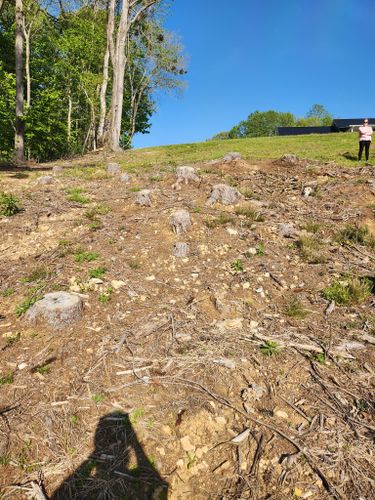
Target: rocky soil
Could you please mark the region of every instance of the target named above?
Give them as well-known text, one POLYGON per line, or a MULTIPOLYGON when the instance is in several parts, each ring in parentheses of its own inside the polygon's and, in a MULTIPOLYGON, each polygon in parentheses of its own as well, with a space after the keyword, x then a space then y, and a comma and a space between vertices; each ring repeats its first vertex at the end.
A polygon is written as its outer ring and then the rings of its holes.
POLYGON ((161 166, 129 173, 114 167, 74 168, 70 162, 61 163, 62 168, 3 170, 0 174, 0 189, 19 198, 22 210, 14 215, 0 217, 0 417, 0 498, 175 499, 366 499, 372 498, 374 487, 374 411, 375 171, 370 167, 356 169, 286 157, 282 160, 257 162, 230 155, 224 160, 191 165, 189 170, 161 166), (82 299, 70 320, 58 324, 59 315, 36 314, 34 304, 52 292, 66 292, 82 299))

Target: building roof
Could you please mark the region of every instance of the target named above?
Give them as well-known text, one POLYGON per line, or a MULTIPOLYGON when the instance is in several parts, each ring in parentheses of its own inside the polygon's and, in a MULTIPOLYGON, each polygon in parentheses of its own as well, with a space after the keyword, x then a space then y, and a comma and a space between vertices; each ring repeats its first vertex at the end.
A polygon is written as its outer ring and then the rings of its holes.
MULTIPOLYGON (((355 118, 351 118, 349 119, 333 119, 333 126, 334 126, 340 129, 343 128, 348 128, 353 125, 362 125, 364 120, 362 117, 361 119, 355 118)), ((368 118, 369 122, 369 124, 375 124, 375 118, 368 118)))

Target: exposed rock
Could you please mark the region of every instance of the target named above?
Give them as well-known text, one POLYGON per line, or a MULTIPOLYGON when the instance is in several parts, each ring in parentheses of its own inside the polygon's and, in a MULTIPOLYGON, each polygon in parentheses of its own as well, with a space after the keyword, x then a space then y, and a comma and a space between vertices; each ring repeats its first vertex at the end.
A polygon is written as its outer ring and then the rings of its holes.
POLYGON ((298 232, 294 226, 292 224, 288 223, 282 223, 284 224, 280 224, 279 227, 278 232, 280 236, 287 238, 292 238, 297 236, 298 232))
POLYGON ((66 292, 53 292, 45 295, 42 299, 38 301, 26 312, 25 317, 26 320, 34 323, 39 321, 43 321, 56 329, 63 328, 76 321, 81 317, 83 309, 83 303, 82 298, 77 295, 66 292))
POLYGON ((236 152, 228 152, 223 158, 223 160, 227 162, 235 160, 242 159, 242 155, 240 153, 236 152))
POLYGON ((194 167, 188 166, 182 166, 177 168, 176 173, 176 182, 173 186, 173 188, 179 188, 180 184, 183 183, 188 184, 190 180, 191 181, 195 182, 199 182, 199 178, 195 171, 194 167))
POLYGON ((171 221, 170 219, 171 226, 173 230, 176 234, 181 234, 186 232, 190 229, 191 225, 191 220, 189 212, 185 210, 178 210, 171 215, 171 221))
POLYGON ((115 163, 109 163, 107 166, 107 173, 113 175, 121 173, 121 168, 119 164, 115 163))
POLYGON ((305 186, 302 191, 302 196, 306 198, 310 196, 314 193, 314 188, 310 186, 305 186))
POLYGON ((189 246, 187 243, 181 242, 176 242, 173 247, 172 253, 174 257, 182 258, 186 257, 189 253, 189 246))
POLYGON ((52 184, 54 182, 54 178, 51 176, 41 176, 43 177, 39 177, 37 181, 38 184, 47 185, 52 184))
POLYGON ((151 206, 151 200, 150 193, 151 195, 151 190, 145 189, 140 191, 136 194, 136 196, 135 203, 141 206, 151 206))
POLYGON ((217 202, 226 205, 233 205, 238 203, 242 196, 237 189, 228 185, 222 184, 217 184, 212 187, 211 194, 206 204, 211 205, 217 202))
POLYGON ((292 154, 285 154, 280 158, 281 162, 287 165, 297 165, 299 162, 299 160, 297 156, 292 154))
POLYGON ((126 183, 130 181, 130 175, 127 173, 123 173, 120 177, 120 181, 126 183))

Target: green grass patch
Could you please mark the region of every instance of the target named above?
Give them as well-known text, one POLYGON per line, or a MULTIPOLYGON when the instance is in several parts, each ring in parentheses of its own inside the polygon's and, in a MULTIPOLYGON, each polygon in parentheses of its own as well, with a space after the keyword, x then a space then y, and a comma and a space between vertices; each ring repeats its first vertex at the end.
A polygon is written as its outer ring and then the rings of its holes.
POLYGON ((277 342, 269 340, 267 340, 260 346, 260 350, 263 355, 268 356, 275 356, 279 353, 281 348, 277 342))
POLYGON ((243 262, 239 259, 233 261, 230 266, 233 271, 241 273, 244 272, 243 262))
POLYGON ((97 278, 99 279, 103 277, 106 271, 106 268, 102 267, 99 267, 89 270, 89 277, 92 278, 97 278))
POLYGON ((12 296, 15 292, 15 289, 10 287, 8 287, 4 289, 1 293, 2 296, 4 297, 8 297, 12 296))
POLYGON ((23 302, 16 306, 15 315, 16 313, 17 318, 19 318, 24 315, 29 308, 42 297, 38 295, 35 296, 32 296, 25 299, 23 302))
POLYGON ((81 204, 86 204, 90 202, 91 201, 88 197, 84 195, 85 191, 83 188, 68 188, 67 190, 66 188, 67 200, 70 201, 75 202, 81 204))
POLYGON ((14 381, 14 374, 12 373, 10 373, 4 376, 0 377, 0 386, 5 385, 12 384, 14 381))
POLYGON ((108 206, 104 204, 100 204, 87 210, 84 215, 90 220, 94 220, 98 215, 105 215, 111 212, 111 207, 108 206))
POLYGON ((248 219, 252 222, 264 222, 264 216, 258 212, 253 209, 249 207, 241 206, 243 207, 237 207, 235 210, 236 215, 241 216, 242 216, 248 219))
POLYGON ((360 304, 369 298, 373 292, 374 284, 369 278, 364 277, 360 278, 356 277, 349 277, 349 278, 336 281, 322 291, 322 294, 325 299, 330 301, 334 301, 338 304, 343 305, 360 304))
POLYGON ((218 217, 211 219, 205 219, 204 224, 210 229, 214 229, 220 226, 222 226, 233 222, 233 217, 226 213, 221 213, 218 217))
POLYGON ((323 245, 320 240, 317 239, 317 237, 301 236, 296 243, 297 248, 300 250, 301 255, 304 260, 311 264, 316 264, 325 263, 327 260, 327 258, 323 251, 323 245))
POLYGON ((343 244, 350 244, 352 243, 367 246, 371 248, 375 248, 375 238, 370 232, 368 226, 363 226, 351 224, 347 224, 336 236, 336 241, 343 244))
POLYGON ((289 317, 297 319, 304 319, 308 316, 308 312, 303 305, 297 298, 293 298, 285 307, 285 314, 289 317))

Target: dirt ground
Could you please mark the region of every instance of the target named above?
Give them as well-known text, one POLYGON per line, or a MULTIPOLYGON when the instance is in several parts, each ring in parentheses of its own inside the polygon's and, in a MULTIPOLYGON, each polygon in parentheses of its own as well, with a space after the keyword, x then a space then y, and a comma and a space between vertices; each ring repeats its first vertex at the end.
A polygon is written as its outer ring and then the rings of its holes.
POLYGON ((131 173, 128 181, 106 173, 105 167, 85 169, 83 159, 78 169, 65 161, 62 170, 1 170, 0 189, 21 199, 22 211, 10 217, 0 217, 0 492, 3 499, 49 498, 106 499, 254 499, 325 498, 369 500, 374 496, 374 354, 375 332, 374 292, 375 168, 354 169, 315 162, 210 162, 194 165, 200 180, 174 189, 175 169, 162 166, 131 173), (81 320, 60 329, 26 321, 25 312, 34 302, 53 290, 78 294, 85 302, 81 320), (365 295, 359 292, 345 304, 331 301, 326 288, 351 281, 370 284, 365 295), (243 194, 238 205, 206 205, 212 185, 225 183, 243 194), (178 209, 188 209, 193 224, 187 233, 176 235, 170 227, 171 215, 178 209), (151 207, 134 204, 140 188, 151 190, 151 207), (189 244, 188 257, 174 257, 171 252, 176 241, 189 244), (52 174, 52 184, 40 184, 39 177, 52 174), (367 226, 364 239, 352 230, 367 226))

